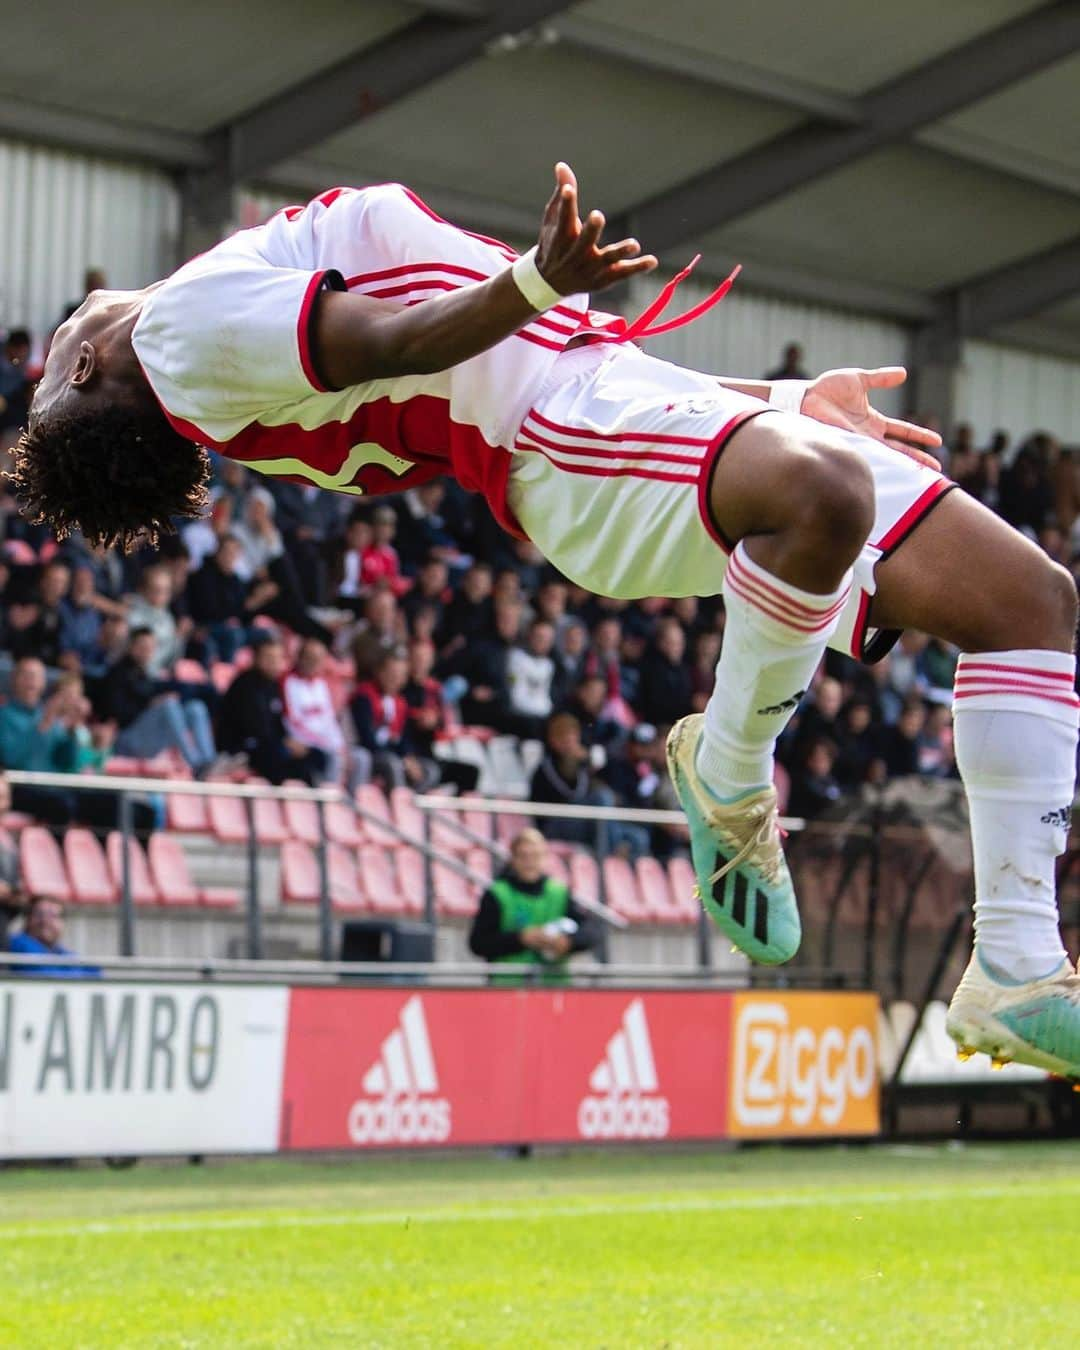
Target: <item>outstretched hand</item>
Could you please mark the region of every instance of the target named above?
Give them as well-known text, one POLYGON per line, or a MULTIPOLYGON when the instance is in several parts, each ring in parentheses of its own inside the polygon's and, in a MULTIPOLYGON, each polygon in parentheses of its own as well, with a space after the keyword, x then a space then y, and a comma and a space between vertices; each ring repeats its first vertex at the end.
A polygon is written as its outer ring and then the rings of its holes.
POLYGON ((939 461, 927 451, 941 447, 941 436, 928 428, 886 416, 871 405, 869 397, 872 390, 898 387, 908 379, 905 368, 897 366, 868 370, 852 368, 829 371, 810 382, 802 401, 801 412, 821 422, 871 437, 931 468, 940 469, 939 461))
POLYGON ((545 281, 562 295, 600 291, 636 275, 652 271, 658 264, 654 255, 641 255, 641 247, 637 240, 629 239, 601 247, 600 240, 606 221, 601 211, 590 211, 584 222, 579 218, 576 178, 569 166, 561 162, 555 166, 556 187, 545 209, 539 236, 536 265, 545 281))

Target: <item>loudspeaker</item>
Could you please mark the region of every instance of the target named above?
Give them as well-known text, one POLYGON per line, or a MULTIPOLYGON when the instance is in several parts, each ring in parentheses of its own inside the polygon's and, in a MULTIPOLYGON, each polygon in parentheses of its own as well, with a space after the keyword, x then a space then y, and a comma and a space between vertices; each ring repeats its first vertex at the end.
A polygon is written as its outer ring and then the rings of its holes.
POLYGON ((420 964, 434 962, 435 936, 433 928, 428 924, 389 920, 352 920, 342 924, 340 961, 345 962, 378 962, 420 964))

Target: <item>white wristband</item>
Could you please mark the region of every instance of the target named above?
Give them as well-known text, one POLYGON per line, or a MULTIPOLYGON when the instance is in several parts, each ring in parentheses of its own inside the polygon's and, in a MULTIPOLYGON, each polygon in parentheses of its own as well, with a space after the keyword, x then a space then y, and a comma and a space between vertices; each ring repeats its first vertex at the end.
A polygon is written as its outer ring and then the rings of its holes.
POLYGON ((796 414, 800 412, 804 396, 809 385, 809 381, 793 379, 785 379, 773 382, 770 386, 768 401, 771 406, 783 411, 796 414))
POLYGON ((535 260, 538 249, 535 246, 516 260, 511 269, 511 275, 520 292, 533 308, 539 312, 546 311, 561 302, 564 297, 551 286, 540 273, 535 260))

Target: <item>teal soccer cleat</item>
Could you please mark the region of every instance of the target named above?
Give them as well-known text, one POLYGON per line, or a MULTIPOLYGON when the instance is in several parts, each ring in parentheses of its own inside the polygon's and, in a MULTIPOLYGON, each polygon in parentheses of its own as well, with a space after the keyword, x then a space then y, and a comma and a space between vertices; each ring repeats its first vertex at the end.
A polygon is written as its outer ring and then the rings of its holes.
POLYGON ((726 803, 717 799, 702 781, 696 769, 696 755, 705 719, 699 713, 677 721, 667 739, 667 758, 672 781, 689 822, 692 858, 700 897, 708 913, 739 950, 759 964, 780 964, 795 955, 801 942, 801 927, 793 886, 780 841, 776 792, 771 786, 726 803))
POLYGON ((956 1042, 961 1060, 979 1051, 991 1057, 995 1067, 1014 1061, 1038 1067, 1063 1077, 1080 1080, 1080 978, 1067 960, 1053 973, 1034 981, 1012 982, 989 971, 976 950, 951 1001, 945 1024, 949 1035, 956 1042))

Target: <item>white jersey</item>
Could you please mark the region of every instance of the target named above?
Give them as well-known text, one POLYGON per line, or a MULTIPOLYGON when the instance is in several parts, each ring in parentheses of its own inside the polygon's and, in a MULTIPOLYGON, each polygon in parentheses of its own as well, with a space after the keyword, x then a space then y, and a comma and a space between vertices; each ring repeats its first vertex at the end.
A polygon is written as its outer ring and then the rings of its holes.
POLYGON ((571 296, 486 352, 444 372, 371 381, 336 392, 326 387, 311 340, 315 297, 324 289, 348 290, 408 306, 502 272, 518 256, 504 244, 451 226, 402 185, 390 184, 361 190, 335 187, 301 207, 286 208, 262 226, 237 233, 182 267, 150 294, 133 332, 134 351, 164 412, 178 432, 260 472, 357 495, 400 491, 446 473, 485 495, 499 519, 513 529, 504 501, 514 436, 568 340, 580 334, 606 335, 626 328, 623 319, 589 312, 587 295, 571 296))

